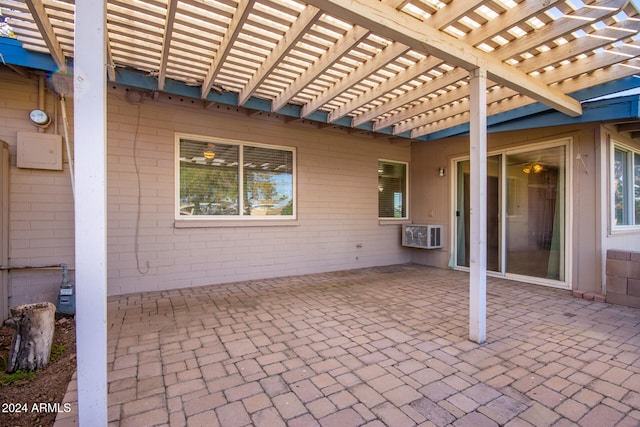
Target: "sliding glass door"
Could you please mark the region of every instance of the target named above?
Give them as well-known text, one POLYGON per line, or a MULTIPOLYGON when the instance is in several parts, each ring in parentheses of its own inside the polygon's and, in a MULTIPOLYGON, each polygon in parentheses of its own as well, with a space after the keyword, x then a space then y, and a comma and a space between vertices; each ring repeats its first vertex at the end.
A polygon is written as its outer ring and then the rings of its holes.
MULTIPOLYGON (((501 243, 500 211, 501 189, 500 183, 502 159, 500 155, 488 156, 487 169, 488 173, 487 180, 487 270, 492 271, 501 271, 501 257, 500 253, 501 243)), ((470 208, 470 160, 465 160, 457 163, 457 203, 456 212, 457 234, 456 254, 458 266, 469 267, 469 236, 470 230, 469 226, 470 208)))
POLYGON ((507 203, 508 207, 506 229, 506 272, 555 280, 564 280, 565 180, 565 145, 541 150, 506 155, 507 174, 510 178, 507 182, 507 203))
MULTIPOLYGON (((565 281, 566 157, 566 144, 539 149, 511 150, 488 156, 487 171, 487 270, 504 275, 533 277, 553 281, 565 281)), ((456 267, 469 267, 469 193, 470 189, 469 174, 470 160, 456 161, 456 182, 455 253, 456 267)))

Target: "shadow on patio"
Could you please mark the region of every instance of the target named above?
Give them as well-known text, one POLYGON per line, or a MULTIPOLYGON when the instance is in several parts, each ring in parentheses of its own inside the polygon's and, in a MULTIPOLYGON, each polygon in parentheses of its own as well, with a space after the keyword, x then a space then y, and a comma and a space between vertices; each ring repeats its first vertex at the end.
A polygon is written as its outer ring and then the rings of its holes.
MULTIPOLYGON (((640 310, 572 298, 570 292, 492 278, 487 283, 487 344, 479 345, 468 341, 468 274, 409 264, 131 295, 109 298, 109 419, 112 425, 131 426, 340 426, 531 426, 640 426, 640 310)), ((59 414, 56 427, 75 425, 75 414, 59 414)), ((75 403, 74 383, 64 400, 75 403)))

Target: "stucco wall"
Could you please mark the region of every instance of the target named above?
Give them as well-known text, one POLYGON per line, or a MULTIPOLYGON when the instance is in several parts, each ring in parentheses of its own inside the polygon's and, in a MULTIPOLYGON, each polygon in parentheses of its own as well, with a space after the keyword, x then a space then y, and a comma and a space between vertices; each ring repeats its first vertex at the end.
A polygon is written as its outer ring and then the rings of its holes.
MULTIPOLYGON (((573 142, 568 153, 571 166, 569 181, 572 193, 571 202, 573 214, 570 218, 570 236, 573 247, 571 261, 571 287, 576 289, 600 292, 602 270, 600 241, 601 231, 597 191, 600 181, 599 171, 597 167, 599 160, 597 147, 600 139, 600 126, 596 124, 588 124, 561 127, 534 129, 534 131, 519 131, 488 134, 488 152, 531 144, 542 143, 560 138, 571 137, 573 142), (575 157, 580 153, 584 163, 575 157)), ((412 149, 412 171, 411 175, 412 207, 411 215, 414 223, 444 224, 446 233, 445 248, 437 250, 412 250, 412 262, 447 268, 452 249, 452 191, 453 181, 452 159, 469 155, 468 137, 457 137, 442 140, 413 144, 412 149), (437 170, 444 166, 447 170, 446 177, 440 177, 437 170)))
MULTIPOLYGON (((110 83, 108 87, 108 294, 119 294, 211 284, 233 281, 410 262, 410 252, 400 245, 400 226, 383 224, 378 220, 377 159, 410 161, 409 144, 395 144, 329 127, 323 129, 311 122, 286 123, 284 117, 266 113, 250 115, 247 110, 205 105, 202 101, 162 95, 157 99, 110 83), (178 228, 174 226, 175 132, 295 147, 297 159, 297 221, 296 225, 178 228)), ((0 138, 9 143, 12 156, 10 214, 11 265, 73 264, 73 204, 67 164, 64 171, 39 171, 14 167, 17 130, 38 131, 28 120, 28 112, 37 107, 37 79, 27 79, 10 72, 0 72, 0 138)), ((33 300, 55 298, 60 272, 24 271, 11 270, 11 305, 33 300)), ((55 98, 48 92, 46 110, 53 114, 55 98)), ((62 133, 62 124, 58 121, 58 133, 62 133)), ((54 124, 46 132, 54 132, 54 124)))

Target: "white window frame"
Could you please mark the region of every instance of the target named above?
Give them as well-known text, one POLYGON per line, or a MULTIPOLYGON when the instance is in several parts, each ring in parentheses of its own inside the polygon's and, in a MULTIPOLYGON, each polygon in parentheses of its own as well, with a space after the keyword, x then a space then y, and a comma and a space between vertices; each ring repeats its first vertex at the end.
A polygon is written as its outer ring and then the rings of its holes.
MULTIPOLYGON (((405 167, 405 205, 405 216, 401 217, 380 217, 379 198, 379 186, 378 189, 378 213, 378 221, 387 223, 395 221, 400 221, 404 222, 408 220, 410 214, 409 205, 410 201, 409 192, 410 185, 409 184, 409 163, 404 161, 393 160, 387 159, 378 159, 376 166, 378 168, 381 161, 382 162, 404 165, 405 167)), ((379 170, 377 176, 379 180, 379 174, 380 174, 379 170)))
POLYGON ((640 218, 635 218, 635 206, 634 181, 634 158, 636 155, 640 156, 640 149, 632 147, 631 146, 612 139, 610 146, 610 160, 609 165, 610 169, 609 180, 610 196, 609 201, 610 205, 610 222, 612 231, 636 231, 640 230, 640 218), (627 168, 625 171, 625 178, 632 184, 626 187, 626 199, 629 203, 625 207, 627 217, 631 219, 629 224, 616 224, 616 211, 615 206, 616 202, 615 169, 615 155, 616 149, 625 152, 627 157, 627 168))
POLYGON ((176 133, 174 157, 175 161, 175 192, 174 196, 175 226, 179 228, 187 227, 232 226, 254 225, 258 226, 271 225, 297 225, 297 176, 296 147, 256 143, 247 141, 212 137, 194 134, 176 133), (238 215, 199 215, 189 216, 180 214, 180 144, 182 139, 190 139, 206 143, 232 145, 238 146, 238 215), (244 198, 243 165, 244 147, 255 147, 276 150, 287 151, 292 154, 292 186, 293 208, 292 215, 243 215, 244 198))

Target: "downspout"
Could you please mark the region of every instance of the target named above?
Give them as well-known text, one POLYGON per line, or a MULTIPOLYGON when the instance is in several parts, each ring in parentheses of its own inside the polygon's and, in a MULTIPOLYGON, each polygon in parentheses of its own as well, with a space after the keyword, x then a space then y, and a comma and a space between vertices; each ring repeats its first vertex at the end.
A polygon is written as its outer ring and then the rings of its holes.
MULTIPOLYGON (((38 78, 38 97, 37 108, 41 111, 45 111, 45 88, 44 75, 40 74, 38 78)), ((38 132, 42 134, 45 130, 45 128, 41 126, 38 126, 38 132)))

